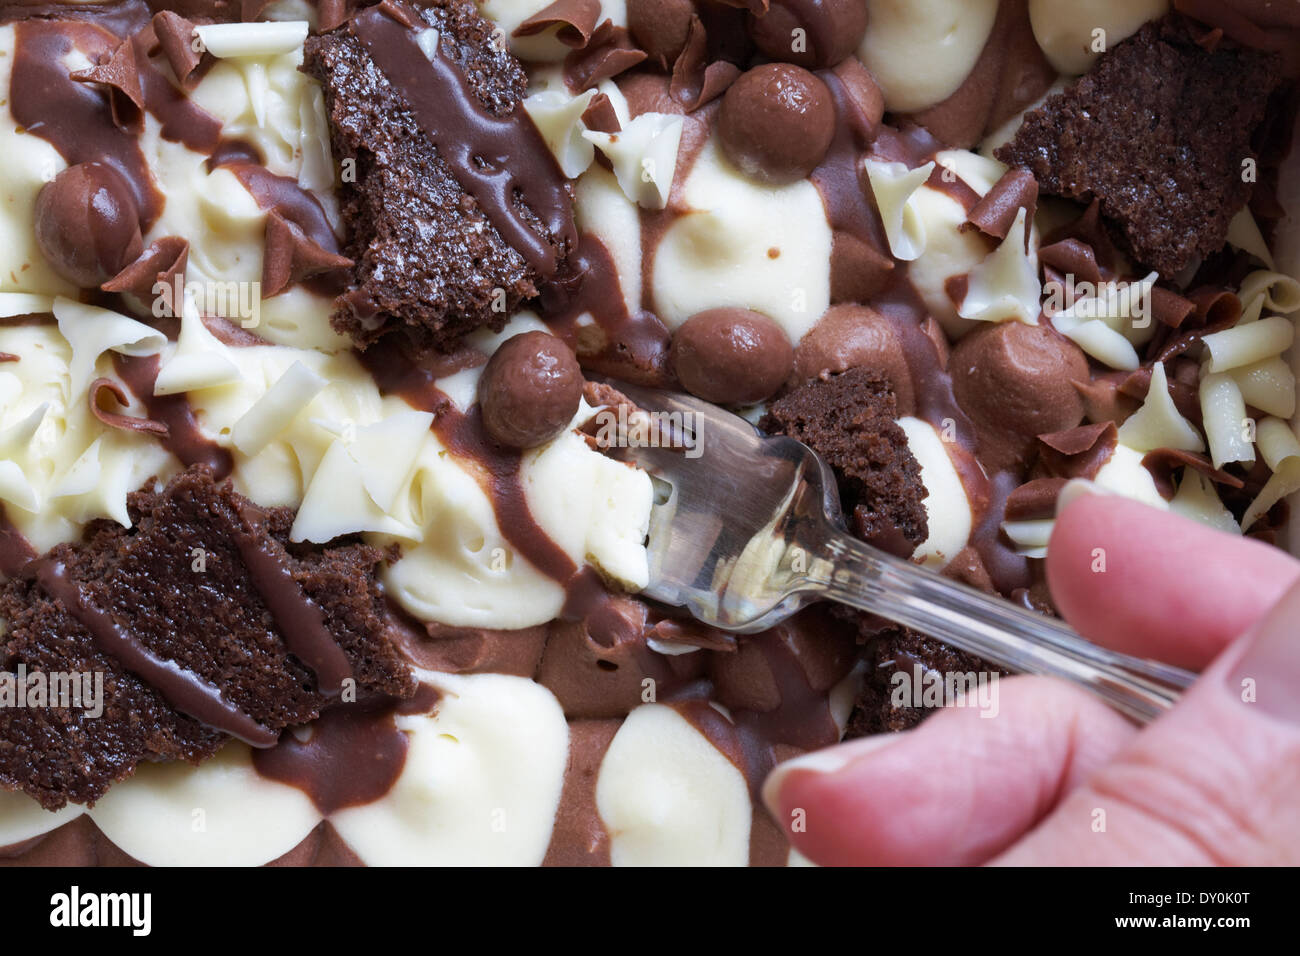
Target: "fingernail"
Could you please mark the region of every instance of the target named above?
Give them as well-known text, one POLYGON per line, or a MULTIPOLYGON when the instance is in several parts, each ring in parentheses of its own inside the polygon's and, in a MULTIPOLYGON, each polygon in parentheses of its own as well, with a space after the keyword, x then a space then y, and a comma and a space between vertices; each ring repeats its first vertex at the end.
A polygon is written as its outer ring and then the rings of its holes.
POLYGON ((1113 496, 1113 492, 1090 480, 1077 478, 1069 481, 1062 487, 1057 498, 1056 513, 1059 517, 1069 504, 1082 497, 1090 495, 1103 496, 1113 496))
POLYGON ((1295 691, 1300 682, 1300 586, 1296 586, 1286 593, 1254 630, 1244 654, 1228 675, 1228 689, 1245 703, 1277 719, 1300 724, 1300 695, 1295 691))
POLYGON ((784 783, 793 772, 800 772, 823 776, 834 775, 864 756, 900 739, 904 735, 899 733, 887 733, 869 737, 860 738, 847 743, 816 751, 785 761, 773 769, 763 784, 762 794, 764 802, 775 814, 780 812, 777 798, 784 783))

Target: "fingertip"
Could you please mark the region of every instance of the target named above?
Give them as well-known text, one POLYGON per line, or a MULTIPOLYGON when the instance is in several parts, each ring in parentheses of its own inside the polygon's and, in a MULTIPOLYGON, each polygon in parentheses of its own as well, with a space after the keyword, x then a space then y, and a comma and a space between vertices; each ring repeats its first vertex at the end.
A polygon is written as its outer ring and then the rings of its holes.
POLYGON ((1050 678, 1020 677, 999 680, 995 707, 948 706, 913 730, 858 740, 781 764, 764 789, 771 810, 801 854, 821 865, 962 865, 983 862, 1016 840, 1054 805, 1059 796, 1108 759, 1135 731, 1129 723, 1086 692, 1050 678))
POLYGON ((1300 563, 1277 548, 1229 534, 1126 498, 1106 495, 1081 495, 1066 504, 1058 516, 1049 545, 1046 572, 1053 600, 1064 617, 1086 637, 1110 647, 1194 669, 1203 667, 1228 643, 1249 628, 1300 576, 1300 563))

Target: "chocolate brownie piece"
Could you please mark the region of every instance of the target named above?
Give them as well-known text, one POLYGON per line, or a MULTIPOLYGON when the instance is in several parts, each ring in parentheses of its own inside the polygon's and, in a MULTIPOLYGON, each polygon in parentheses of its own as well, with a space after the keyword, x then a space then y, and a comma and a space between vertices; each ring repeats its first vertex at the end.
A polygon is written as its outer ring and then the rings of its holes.
POLYGON ((419 345, 450 347, 458 337, 483 325, 499 331, 520 302, 537 294, 539 283, 555 273, 573 243, 572 191, 520 103, 528 80, 521 66, 494 37, 493 28, 469 0, 438 0, 419 10, 389 1, 359 13, 338 29, 306 40, 303 70, 324 86, 335 156, 342 161, 341 209, 350 239, 344 252, 356 262, 356 287, 341 297, 332 323, 363 348, 396 326, 419 345), (436 52, 423 52, 414 39, 429 27, 437 31, 436 46, 421 40, 436 52))
POLYGON ((970 676, 998 671, 986 662, 905 627, 891 625, 876 632, 867 646, 865 659, 873 668, 866 676, 845 731, 845 739, 910 729, 934 712, 937 708, 915 706, 911 692, 902 694, 916 684, 917 666, 921 675, 937 670, 946 679, 948 674, 961 673, 968 681, 970 676), (893 676, 900 672, 907 675, 908 683, 896 683, 893 676))
POLYGON ((81 543, 59 545, 0 588, 0 615, 8 624, 3 647, 4 669, 11 674, 103 674, 103 713, 95 717, 84 707, 0 707, 0 785, 25 790, 51 810, 69 801, 92 803, 143 760, 186 760, 196 764, 216 752, 230 733, 267 746, 283 728, 311 721, 341 696, 375 694, 406 697, 415 691, 415 679, 392 639, 374 573, 382 552, 357 542, 316 549, 285 544, 293 513, 287 509, 262 511, 196 466, 180 474, 163 489, 130 495, 132 529, 98 521, 81 543))
POLYGON ((886 380, 874 371, 860 367, 809 381, 772 404, 760 426, 767 432, 788 435, 810 446, 826 460, 838 477, 841 502, 845 513, 852 515, 851 529, 864 539, 896 554, 909 555, 928 535, 928 522, 923 500, 927 494, 920 476, 919 465, 908 447, 906 435, 896 423, 897 411, 895 398, 886 380))
POLYGON ((1249 199, 1254 179, 1243 176, 1243 163, 1258 159, 1251 145, 1252 133, 1263 119, 1268 98, 1281 79, 1279 58, 1223 41, 1209 50, 1197 44, 1198 30, 1185 18, 1173 15, 1148 24, 1099 59, 1091 71, 1027 116, 1013 140, 996 151, 998 160, 1030 169, 1044 192, 1088 202, 1094 199, 1135 258, 1169 279, 1198 258, 1223 247, 1230 221, 1249 199))

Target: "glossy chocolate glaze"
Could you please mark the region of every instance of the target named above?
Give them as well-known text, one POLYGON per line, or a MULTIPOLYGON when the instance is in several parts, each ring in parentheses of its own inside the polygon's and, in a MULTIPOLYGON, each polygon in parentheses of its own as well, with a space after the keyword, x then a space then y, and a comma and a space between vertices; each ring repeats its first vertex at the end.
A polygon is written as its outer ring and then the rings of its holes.
POLYGON ((522 216, 515 202, 518 193, 554 238, 571 244, 575 237, 568 184, 535 127, 521 108, 501 117, 483 110, 461 71, 444 52, 440 40, 430 57, 417 45, 415 32, 408 24, 425 25, 416 12, 400 2, 392 4, 396 17, 383 6, 366 9, 351 19, 348 29, 363 43, 378 68, 404 96, 414 116, 464 190, 475 198, 501 236, 544 277, 556 272, 557 253, 522 216))
POLYGON ((188 400, 184 394, 166 395, 154 395, 154 385, 161 363, 157 355, 136 357, 114 352, 113 359, 116 372, 131 391, 144 405, 149 418, 167 426, 167 435, 160 438, 161 443, 185 465, 199 464, 208 467, 216 478, 223 479, 228 476, 233 468, 233 456, 229 450, 222 447, 202 433, 188 400))
POLYGON ((24 536, 9 521, 4 512, 4 507, 0 503, 0 577, 5 578, 11 577, 18 573, 28 562, 37 557, 37 553, 24 536))
POLYGON ((254 747, 269 747, 278 736, 251 718, 224 698, 216 687, 172 661, 158 656, 139 642, 109 614, 87 602, 76 582, 69 578, 63 563, 43 558, 35 562, 37 579, 44 590, 61 604, 92 636, 97 647, 158 690, 173 708, 207 725, 244 741, 254 747))
POLYGON ((294 786, 306 793, 324 814, 373 802, 387 794, 399 777, 406 762, 407 738, 395 725, 396 714, 430 713, 436 706, 440 694, 426 684, 409 701, 399 702, 384 699, 342 705, 326 711, 306 731, 306 740, 300 738, 296 730, 286 730, 275 747, 253 752, 253 765, 260 775, 294 786))
POLYGON ((260 522, 259 509, 250 504, 241 509, 240 517, 249 528, 234 528, 235 542, 256 589, 266 605, 289 650, 315 674, 319 691, 330 698, 342 694, 345 680, 354 677, 353 669, 342 649, 330 634, 321 609, 303 590, 294 578, 281 549, 263 534, 254 533, 260 522))

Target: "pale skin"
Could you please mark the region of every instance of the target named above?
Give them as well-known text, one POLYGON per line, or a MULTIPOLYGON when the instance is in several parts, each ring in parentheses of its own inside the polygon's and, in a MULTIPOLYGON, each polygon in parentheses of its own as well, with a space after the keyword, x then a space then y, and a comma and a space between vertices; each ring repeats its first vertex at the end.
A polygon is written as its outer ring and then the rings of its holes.
POLYGON ((789 834, 796 849, 822 865, 1300 865, 1300 563, 1277 548, 1224 534, 1131 501, 1087 494, 1070 503, 1059 517, 1049 549, 1048 580, 1062 615, 1085 636, 1099 644, 1203 672, 1176 708, 1141 731, 1088 693, 1056 680, 1024 676, 1001 680, 999 714, 987 720, 974 708, 947 708, 904 734, 857 740, 785 765, 770 777, 763 794, 776 819, 787 826, 802 813, 804 830, 789 834))

